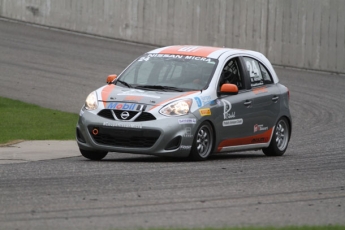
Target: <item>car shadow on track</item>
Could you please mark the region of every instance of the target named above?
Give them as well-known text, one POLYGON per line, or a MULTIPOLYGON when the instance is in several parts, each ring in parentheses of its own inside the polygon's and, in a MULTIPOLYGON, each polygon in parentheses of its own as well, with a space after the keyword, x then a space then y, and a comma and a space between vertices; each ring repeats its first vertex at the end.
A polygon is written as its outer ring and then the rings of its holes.
MULTIPOLYGON (((154 156, 146 155, 126 154, 122 154, 119 156, 115 153, 110 153, 107 157, 100 161, 105 162, 116 162, 139 163, 152 163, 156 162, 165 163, 187 163, 196 162, 198 161, 193 161, 186 158, 163 157, 154 156)), ((215 154, 211 156, 205 161, 202 162, 215 161, 222 161, 242 159, 267 158, 264 154, 260 153, 250 152, 246 153, 229 153, 215 154)))

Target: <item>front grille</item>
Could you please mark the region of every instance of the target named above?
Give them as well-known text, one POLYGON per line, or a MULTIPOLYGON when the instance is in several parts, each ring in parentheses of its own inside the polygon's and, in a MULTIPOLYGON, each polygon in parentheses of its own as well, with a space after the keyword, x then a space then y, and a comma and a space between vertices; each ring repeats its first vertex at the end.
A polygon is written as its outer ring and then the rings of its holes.
MULTIPOLYGON (((137 122, 141 121, 145 121, 156 120, 156 119, 151 113, 145 112, 143 112, 133 121, 137 122)), ((111 120, 115 120, 115 119, 112 113, 112 110, 108 109, 103 109, 97 114, 100 116, 111 120)), ((116 116, 119 120, 123 120, 121 117, 121 113, 125 111, 123 110, 113 110, 116 116)), ((125 120, 129 120, 133 118, 138 112, 139 111, 126 111, 131 115, 125 120)))
POLYGON ((98 114, 99 116, 109 119, 114 120, 114 118, 112 114, 111 110, 105 109, 103 110, 101 110, 98 114))
POLYGON ((128 112, 129 113, 129 117, 125 118, 127 119, 122 119, 121 116, 121 115, 124 111, 122 110, 113 110, 115 114, 115 115, 119 120, 131 120, 134 116, 138 114, 138 111, 125 111, 128 112))
POLYGON ((135 119, 136 122, 141 121, 145 121, 156 120, 156 119, 151 113, 143 112, 140 116, 135 119))
POLYGON ((160 135, 160 131, 156 130, 142 129, 130 128, 126 128, 110 127, 112 128, 104 127, 96 127, 98 130, 98 134, 96 135, 93 134, 92 131, 95 127, 89 126, 88 129, 93 139, 96 143, 101 144, 108 145, 116 147, 123 147, 144 148, 148 148, 153 146, 158 139, 160 135))

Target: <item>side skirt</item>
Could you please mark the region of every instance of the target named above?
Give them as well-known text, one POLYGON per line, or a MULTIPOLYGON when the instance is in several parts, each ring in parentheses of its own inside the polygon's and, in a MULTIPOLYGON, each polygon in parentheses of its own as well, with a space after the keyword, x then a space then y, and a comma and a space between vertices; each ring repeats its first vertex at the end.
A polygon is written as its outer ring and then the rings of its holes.
POLYGON ((243 151, 252 150, 256 150, 264 148, 267 148, 269 146, 270 142, 266 143, 254 144, 244 145, 234 146, 224 147, 219 151, 222 152, 230 152, 243 151))
POLYGON ((250 144, 244 145, 240 145, 226 146, 222 147, 220 151, 217 152, 232 152, 241 151, 254 150, 258 150, 260 149, 269 147, 270 144, 272 140, 273 135, 275 128, 275 126, 273 126, 269 141, 265 143, 250 144))

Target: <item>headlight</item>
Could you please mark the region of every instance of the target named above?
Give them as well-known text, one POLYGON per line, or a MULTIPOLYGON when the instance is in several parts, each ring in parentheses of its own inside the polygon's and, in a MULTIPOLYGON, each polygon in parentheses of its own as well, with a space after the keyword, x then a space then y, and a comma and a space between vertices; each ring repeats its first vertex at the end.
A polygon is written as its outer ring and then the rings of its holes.
POLYGON ((192 100, 190 99, 184 99, 186 100, 181 100, 173 102, 169 104, 164 107, 159 111, 162 115, 169 116, 180 116, 188 114, 191 106, 192 104, 192 100))
POLYGON ((95 91, 91 93, 90 93, 86 99, 85 104, 85 108, 88 110, 94 110, 98 108, 98 104, 97 95, 95 91))

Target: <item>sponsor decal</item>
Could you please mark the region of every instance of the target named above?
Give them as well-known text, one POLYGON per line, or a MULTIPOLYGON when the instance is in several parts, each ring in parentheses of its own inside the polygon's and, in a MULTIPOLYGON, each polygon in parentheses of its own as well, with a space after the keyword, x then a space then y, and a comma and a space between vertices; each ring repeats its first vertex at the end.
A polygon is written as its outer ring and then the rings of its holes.
POLYGON ((187 150, 191 149, 191 146, 188 146, 182 145, 181 144, 180 149, 187 150))
POLYGON ((217 99, 216 100, 217 105, 221 106, 220 105, 222 104, 221 100, 217 99))
POLYGON ((140 62, 145 61, 149 61, 150 57, 150 56, 146 57, 142 57, 137 61, 140 62))
MULTIPOLYGON (((251 86, 254 87, 263 85, 263 84, 262 80, 260 83, 252 83, 251 86)), ((266 92, 268 91, 260 91, 262 92, 258 91, 253 93, 257 94, 266 92)))
POLYGON ((232 107, 231 103, 228 101, 223 99, 220 101, 222 101, 224 106, 224 110, 223 115, 224 115, 224 119, 229 119, 237 117, 235 116, 235 112, 230 113, 232 112, 230 112, 232 107))
POLYGON ((242 125, 243 123, 243 119, 241 118, 242 119, 237 119, 227 120, 223 121, 223 126, 231 126, 242 125))
POLYGON ((268 127, 263 127, 265 126, 256 124, 255 126, 254 124, 254 134, 256 132, 268 130, 268 127))
POLYGON ((131 128, 142 129, 142 125, 138 124, 133 124, 115 123, 103 122, 103 126, 110 127, 116 127, 127 128, 131 128))
POLYGON ((252 139, 251 143, 253 144, 258 143, 264 143, 268 142, 268 138, 264 137, 259 137, 261 138, 256 138, 252 139))
POLYGON ((226 150, 227 147, 243 145, 252 144, 259 141, 265 141, 259 143, 267 143, 270 139, 272 134, 273 128, 270 128, 270 129, 262 133, 250 136, 238 138, 225 139, 218 145, 217 150, 219 152, 226 150), (263 138, 265 139, 260 139, 263 138))
POLYGON ((211 115, 211 111, 210 108, 207 108, 203 109, 199 109, 200 115, 203 116, 210 116, 211 115))
POLYGON ((255 82, 263 80, 262 79, 262 78, 258 76, 256 77, 251 78, 251 82, 255 82))
POLYGON ((185 118, 183 119, 178 119, 178 123, 181 124, 196 124, 196 119, 192 118, 185 118))
POLYGON ((185 56, 186 55, 169 54, 149 54, 145 57, 141 57, 138 61, 147 61, 151 58, 149 57, 167 58, 183 59, 190 60, 194 60, 207 62, 211 62, 212 60, 212 59, 204 57, 194 56, 189 56, 191 55, 185 56))
POLYGON ((114 102, 110 102, 112 103, 108 103, 106 108, 109 109, 126 110, 139 110, 140 105, 133 103, 124 103, 114 102))
POLYGON ((198 106, 198 107, 202 107, 202 103, 203 104, 200 98, 198 97, 194 97, 195 100, 198 106))
POLYGON ((157 98, 161 98, 158 96, 146 94, 146 92, 142 90, 135 89, 131 89, 131 90, 123 92, 124 93, 120 93, 117 95, 121 95, 128 96, 126 95, 141 97, 139 96, 144 97, 157 98))
POLYGON ((212 100, 206 104, 212 106, 217 104, 217 101, 215 100, 212 100))
POLYGON ((211 96, 204 96, 202 97, 194 97, 195 100, 199 108, 203 106, 210 105, 215 105, 216 103, 216 101, 211 99, 211 96))
POLYGON ((193 136, 191 132, 191 127, 186 127, 185 130, 185 134, 182 136, 188 138, 192 138, 193 136))

